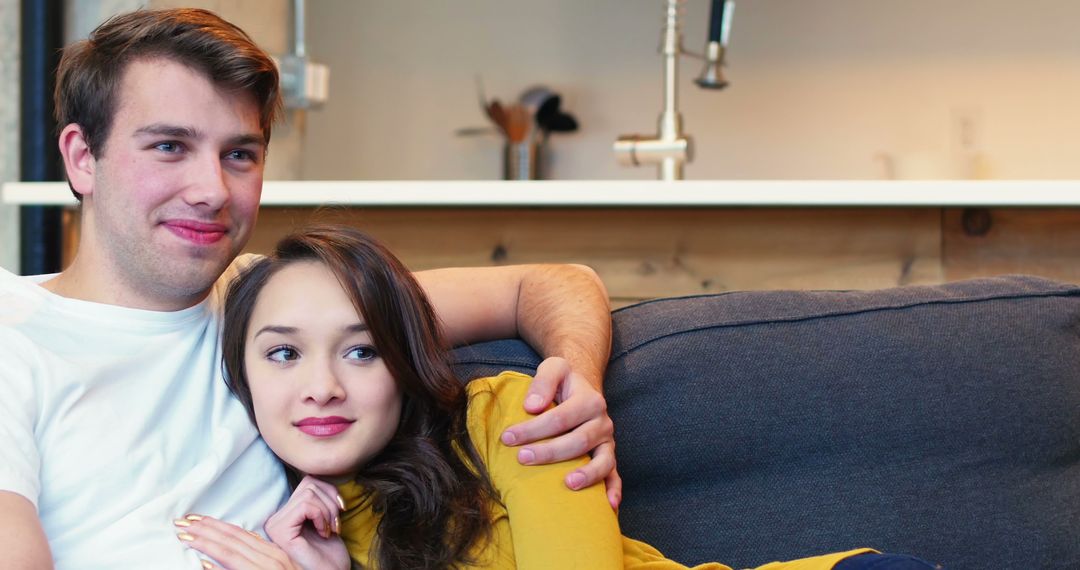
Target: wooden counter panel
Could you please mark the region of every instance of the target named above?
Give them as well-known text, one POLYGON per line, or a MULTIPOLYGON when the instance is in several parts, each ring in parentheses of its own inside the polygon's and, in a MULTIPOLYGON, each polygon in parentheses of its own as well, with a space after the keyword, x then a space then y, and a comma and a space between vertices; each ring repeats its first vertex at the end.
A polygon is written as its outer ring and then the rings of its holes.
POLYGON ((1062 281, 1080 282, 1080 211, 1072 209, 946 209, 944 215, 944 273, 948 281, 986 275, 1017 273, 1035 274, 1062 281))
POLYGON ((830 289, 873 288, 915 283, 935 283, 943 281, 941 251, 941 209, 866 209, 862 208, 810 209, 461 209, 272 209, 262 209, 258 229, 249 246, 250 251, 267 252, 280 235, 312 219, 352 223, 385 241, 414 271, 435 267, 547 262, 571 262, 591 265, 604 280, 616 306, 654 297, 752 289, 830 289))
MULTIPOLYGON (((314 219, 352 223, 384 240, 411 267, 418 270, 439 267, 544 262, 576 262, 593 266, 607 283, 615 307, 654 297, 752 289, 866 289, 908 284, 926 284, 1007 273, 1026 273, 1080 283, 1080 210, 1007 208, 990 210, 918 208, 766 209, 762 208, 632 209, 344 208, 264 208, 248 251, 267 252, 281 235, 314 219)), ((65 266, 77 247, 78 213, 65 213, 65 266)))

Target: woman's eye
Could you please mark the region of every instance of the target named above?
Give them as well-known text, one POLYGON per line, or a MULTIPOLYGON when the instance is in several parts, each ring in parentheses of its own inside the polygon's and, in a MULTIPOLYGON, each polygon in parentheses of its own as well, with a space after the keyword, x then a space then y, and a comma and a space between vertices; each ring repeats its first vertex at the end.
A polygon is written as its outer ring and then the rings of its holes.
POLYGON ((345 356, 348 359, 365 361, 374 359, 378 356, 374 348, 369 346, 357 346, 349 349, 345 356))
POLYGON ((295 360, 299 357, 299 353, 294 348, 286 346, 279 346, 281 347, 276 347, 267 352, 267 359, 276 362, 286 362, 295 360))

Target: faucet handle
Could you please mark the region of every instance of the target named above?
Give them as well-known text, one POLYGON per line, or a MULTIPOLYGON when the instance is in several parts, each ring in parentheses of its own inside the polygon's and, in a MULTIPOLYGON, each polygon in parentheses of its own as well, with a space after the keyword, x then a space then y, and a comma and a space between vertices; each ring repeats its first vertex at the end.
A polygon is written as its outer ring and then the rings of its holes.
POLYGON ((705 65, 695 83, 703 88, 716 89, 723 89, 729 84, 723 75, 722 68, 725 64, 725 55, 729 37, 735 4, 734 0, 713 0, 711 8, 709 34, 704 57, 705 65))

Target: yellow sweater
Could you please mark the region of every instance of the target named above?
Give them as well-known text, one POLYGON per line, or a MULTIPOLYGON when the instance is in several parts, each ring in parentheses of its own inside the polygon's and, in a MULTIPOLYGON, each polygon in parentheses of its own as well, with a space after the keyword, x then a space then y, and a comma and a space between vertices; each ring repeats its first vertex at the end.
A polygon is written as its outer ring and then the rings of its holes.
MULTIPOLYGON (((668 559, 650 545, 620 535, 617 519, 606 498, 604 487, 600 484, 577 492, 567 489, 563 482, 565 475, 586 462, 585 458, 544 466, 521 466, 516 459, 517 449, 503 445, 499 438, 506 427, 530 419, 522 406, 531 378, 515 372, 505 372, 496 377, 474 380, 468 384, 469 403, 467 421, 470 437, 485 465, 503 504, 492 506, 493 525, 492 540, 474 554, 479 563, 475 568, 496 569, 573 569, 596 570, 625 568, 639 570, 676 570, 688 568, 668 559)), ((368 568, 374 568, 369 557, 378 518, 360 499, 362 490, 354 483, 338 487, 348 507, 341 520, 341 534, 352 558, 368 568)), ((844 558, 871 550, 863 549, 792 561, 767 564, 758 570, 827 570, 844 558)), ((718 562, 696 566, 693 570, 732 570, 718 562)))

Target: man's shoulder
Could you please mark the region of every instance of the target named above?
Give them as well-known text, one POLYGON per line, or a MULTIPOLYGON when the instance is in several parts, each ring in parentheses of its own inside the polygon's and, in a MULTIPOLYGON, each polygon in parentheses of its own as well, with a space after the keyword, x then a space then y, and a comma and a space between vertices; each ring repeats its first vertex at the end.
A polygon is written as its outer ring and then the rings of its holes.
POLYGON ((4 363, 0 368, 9 374, 0 374, 9 378, 20 378, 27 377, 24 373, 35 368, 48 344, 61 330, 49 330, 38 325, 49 312, 48 293, 38 284, 52 277, 51 275, 33 276, 20 276, 0 268, 0 362, 4 363))
POLYGON ((9 329, 28 320, 44 303, 45 296, 43 291, 37 283, 48 278, 50 276, 29 277, 19 276, 0 268, 0 329, 9 329))
MULTIPOLYGON (((29 382, 33 371, 40 368, 41 360, 47 346, 46 339, 36 339, 31 337, 24 328, 19 326, 15 319, 10 319, 11 314, 4 316, 4 309, 0 308, 0 359, 4 364, 0 368, 0 379, 9 390, 11 386, 7 384, 12 381, 29 382)), ((7 301, 0 297, 0 306, 4 305, 7 301)))

